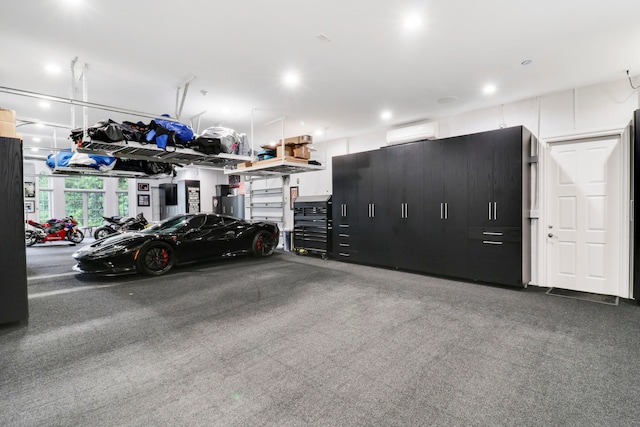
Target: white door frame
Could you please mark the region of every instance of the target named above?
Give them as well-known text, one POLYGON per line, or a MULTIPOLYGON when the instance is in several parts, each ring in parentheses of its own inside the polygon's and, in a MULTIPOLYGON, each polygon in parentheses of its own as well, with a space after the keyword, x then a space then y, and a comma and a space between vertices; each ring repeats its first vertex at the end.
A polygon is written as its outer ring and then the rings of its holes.
POLYGON ((546 138, 541 138, 540 148, 543 153, 539 177, 539 188, 540 192, 539 207, 540 220, 537 232, 538 262, 537 270, 538 286, 548 287, 547 278, 547 254, 546 233, 549 219, 546 214, 547 204, 548 171, 546 166, 550 164, 550 154, 549 147, 555 144, 591 138, 599 138, 614 137, 620 139, 620 161, 621 167, 619 171, 622 185, 621 194, 621 205, 619 209, 619 218, 621 226, 620 233, 620 252, 619 273, 620 281, 617 295, 624 298, 630 298, 632 285, 630 278, 630 210, 630 181, 631 177, 630 164, 631 159, 630 146, 630 125, 623 128, 609 129, 595 132, 563 135, 546 138))

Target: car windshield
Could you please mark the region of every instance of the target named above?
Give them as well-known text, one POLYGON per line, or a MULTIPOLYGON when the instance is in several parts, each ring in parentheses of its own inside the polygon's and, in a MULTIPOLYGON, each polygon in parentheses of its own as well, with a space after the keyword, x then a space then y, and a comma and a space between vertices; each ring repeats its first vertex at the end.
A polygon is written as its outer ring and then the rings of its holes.
POLYGON ((179 216, 173 217, 143 230, 140 232, 149 234, 162 233, 171 233, 176 231, 180 229, 192 219, 195 218, 191 215, 183 215, 179 216))

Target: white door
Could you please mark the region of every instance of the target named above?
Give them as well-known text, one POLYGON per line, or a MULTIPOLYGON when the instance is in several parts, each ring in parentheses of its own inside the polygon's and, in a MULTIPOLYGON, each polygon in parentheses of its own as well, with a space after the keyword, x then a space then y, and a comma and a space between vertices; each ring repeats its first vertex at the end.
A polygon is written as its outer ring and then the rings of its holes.
POLYGON ((607 136, 550 144, 548 149, 547 178, 546 240, 547 246, 547 286, 608 295, 620 295, 621 217, 622 202, 621 179, 621 140, 619 136, 607 136))

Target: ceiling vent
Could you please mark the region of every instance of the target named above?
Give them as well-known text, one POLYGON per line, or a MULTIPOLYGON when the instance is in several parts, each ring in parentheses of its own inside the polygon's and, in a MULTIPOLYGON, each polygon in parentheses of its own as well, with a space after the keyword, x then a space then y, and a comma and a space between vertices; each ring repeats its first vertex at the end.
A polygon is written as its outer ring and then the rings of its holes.
POLYGON ((387 144, 392 145, 429 139, 437 139, 439 132, 439 122, 427 122, 425 123, 419 124, 407 127, 389 130, 387 133, 387 144))

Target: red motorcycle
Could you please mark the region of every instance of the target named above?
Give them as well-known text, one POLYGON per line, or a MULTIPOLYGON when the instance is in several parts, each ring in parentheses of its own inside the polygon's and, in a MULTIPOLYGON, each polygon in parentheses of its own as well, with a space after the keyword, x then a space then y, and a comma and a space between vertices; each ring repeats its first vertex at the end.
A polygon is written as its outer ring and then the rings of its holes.
POLYGON ((29 219, 25 222, 36 230, 25 230, 25 240, 27 246, 32 246, 37 243, 43 243, 53 241, 67 240, 74 243, 79 243, 83 241, 85 235, 77 228, 77 222, 71 215, 62 220, 50 219, 47 223, 41 224, 29 219))

